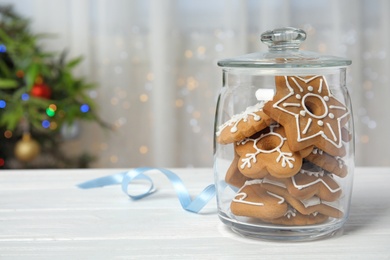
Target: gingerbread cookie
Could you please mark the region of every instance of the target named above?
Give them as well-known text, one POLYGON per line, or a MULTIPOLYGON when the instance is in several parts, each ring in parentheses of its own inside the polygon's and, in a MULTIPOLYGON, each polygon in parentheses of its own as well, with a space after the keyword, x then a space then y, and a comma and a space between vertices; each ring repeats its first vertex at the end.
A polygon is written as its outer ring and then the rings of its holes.
POLYGON ((291 151, 286 141, 287 139, 283 127, 278 125, 271 125, 270 127, 258 133, 254 136, 245 139, 237 143, 236 150, 237 153, 240 157, 238 169, 246 176, 253 179, 256 178, 261 178, 265 176, 269 173, 274 176, 280 178, 289 177, 295 175, 300 169, 302 165, 302 158, 310 154, 312 147, 309 147, 301 151, 295 152, 291 151))
POLYGON ((352 135, 350 131, 344 127, 341 129, 342 133, 342 140, 347 143, 348 141, 349 143, 352 139, 352 135))
POLYGON ((317 148, 312 149, 312 153, 305 157, 305 160, 309 161, 313 163, 327 171, 336 175, 340 177, 344 177, 348 174, 348 169, 343 160, 339 157, 334 157, 317 148))
POLYGON ((250 136, 263 129, 267 127, 271 123, 271 119, 262 111, 263 103, 259 103, 254 106, 250 106, 243 112, 239 114, 235 115, 229 120, 220 126, 219 125, 218 130, 216 133, 217 138, 216 141, 222 144, 226 144, 238 141, 250 136))
POLYGON ((226 183, 235 187, 240 188, 244 185, 247 180, 251 180, 249 178, 245 176, 240 172, 238 168, 239 158, 240 158, 238 154, 235 154, 234 160, 232 162, 229 168, 226 173, 225 177, 225 181, 226 183))
POLYGON ((261 187, 261 180, 251 180, 246 182, 244 186, 238 191, 230 205, 231 212, 236 215, 239 216, 251 217, 261 219, 272 219, 279 218, 285 215, 287 211, 288 206, 285 200, 281 197, 266 190, 261 187))
POLYGON ((302 214, 307 215, 312 214, 316 212, 328 216, 336 218, 340 218, 343 216, 343 212, 339 208, 338 201, 334 201, 332 202, 323 200, 316 196, 306 199, 300 200, 291 195, 284 184, 281 182, 278 184, 262 181, 262 187, 266 190, 270 192, 280 196, 284 198, 288 203, 290 205, 302 214))
POLYGON ((321 199, 327 201, 335 201, 340 197, 341 193, 341 189, 337 182, 330 176, 332 175, 326 174, 322 169, 322 174, 320 171, 313 174, 310 172, 301 169, 299 173, 289 178, 278 179, 272 176, 268 176, 263 179, 263 183, 269 183, 274 184, 280 182, 284 184, 284 188, 286 188, 290 195, 297 199, 302 200, 309 199, 314 196, 317 196, 321 199))
POLYGON ((350 117, 350 113, 346 106, 336 99, 330 91, 325 78, 322 76, 310 76, 306 77, 294 76, 275 76, 276 88, 276 93, 272 101, 268 101, 263 108, 264 112, 274 120, 284 126, 291 150, 298 151, 310 146, 315 145, 326 152, 334 156, 345 156, 345 149, 342 142, 342 129, 347 123, 350 117))
POLYGON ((302 214, 297 211, 293 208, 289 207, 288 211, 287 212, 283 217, 275 219, 268 220, 267 222, 269 222, 275 224, 283 225, 296 226, 310 225, 319 224, 324 222, 330 217, 316 212, 312 213, 314 214, 304 215, 302 214))

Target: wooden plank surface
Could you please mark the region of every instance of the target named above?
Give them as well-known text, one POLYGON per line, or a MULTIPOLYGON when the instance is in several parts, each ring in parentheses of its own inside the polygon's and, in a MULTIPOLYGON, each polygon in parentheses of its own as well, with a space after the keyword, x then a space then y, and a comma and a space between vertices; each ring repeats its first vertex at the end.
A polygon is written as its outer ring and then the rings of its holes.
MULTIPOLYGON (((78 189, 75 185, 83 181, 119 172, 119 169, 61 170, 0 171, 0 259, 157 259, 234 259, 238 258, 251 259, 276 259, 281 258, 296 259, 323 258, 344 259, 390 259, 390 168, 357 168, 355 174, 352 207, 350 217, 344 228, 344 234, 338 237, 312 242, 291 243, 269 242, 245 238, 234 233, 220 222, 216 213, 216 204, 213 200, 199 215, 182 210, 171 185, 165 177, 157 173, 150 174, 159 190, 154 194, 140 201, 132 201, 122 193, 119 186, 113 186, 88 190, 78 189)), ((183 180, 192 195, 196 195, 207 185, 213 182, 213 169, 173 169, 183 180)), ((145 187, 140 184, 135 186, 135 190, 145 187)))

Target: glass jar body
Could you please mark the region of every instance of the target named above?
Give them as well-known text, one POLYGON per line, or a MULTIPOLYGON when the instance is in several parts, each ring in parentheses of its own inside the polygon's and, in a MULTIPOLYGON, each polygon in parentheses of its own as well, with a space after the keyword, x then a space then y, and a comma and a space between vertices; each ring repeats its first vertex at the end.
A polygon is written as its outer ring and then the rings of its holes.
POLYGON ((354 164, 354 133, 351 103, 346 85, 346 67, 334 68, 293 68, 271 69, 235 68, 223 68, 223 84, 218 100, 215 120, 214 167, 217 195, 218 213, 221 220, 235 231, 246 236, 278 240, 312 240, 335 234, 342 227, 348 216, 352 187, 354 164))

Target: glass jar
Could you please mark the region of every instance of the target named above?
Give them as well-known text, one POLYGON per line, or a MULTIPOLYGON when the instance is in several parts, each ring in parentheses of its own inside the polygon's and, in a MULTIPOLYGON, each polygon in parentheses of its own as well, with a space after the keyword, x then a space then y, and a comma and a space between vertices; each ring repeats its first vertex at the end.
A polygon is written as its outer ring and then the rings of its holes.
POLYGON ((230 59, 221 60, 217 63, 223 69, 223 84, 217 103, 215 123, 214 154, 214 168, 217 193, 218 214, 221 220, 235 231, 246 236, 277 240, 311 240, 333 235, 342 227, 348 217, 352 187, 354 167, 354 133, 351 103, 346 85, 346 67, 351 64, 350 60, 299 50, 299 46, 306 38, 306 33, 302 30, 288 27, 266 32, 261 35, 261 41, 269 46, 269 51, 249 54, 230 59))

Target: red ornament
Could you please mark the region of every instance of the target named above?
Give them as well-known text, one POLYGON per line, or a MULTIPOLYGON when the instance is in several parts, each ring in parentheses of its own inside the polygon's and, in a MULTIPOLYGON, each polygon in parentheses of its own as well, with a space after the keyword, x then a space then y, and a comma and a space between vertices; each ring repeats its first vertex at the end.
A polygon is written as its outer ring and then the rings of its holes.
POLYGON ((48 99, 50 99, 51 95, 51 89, 46 84, 40 83, 42 84, 36 84, 32 87, 30 95, 31 94, 33 96, 48 99))

